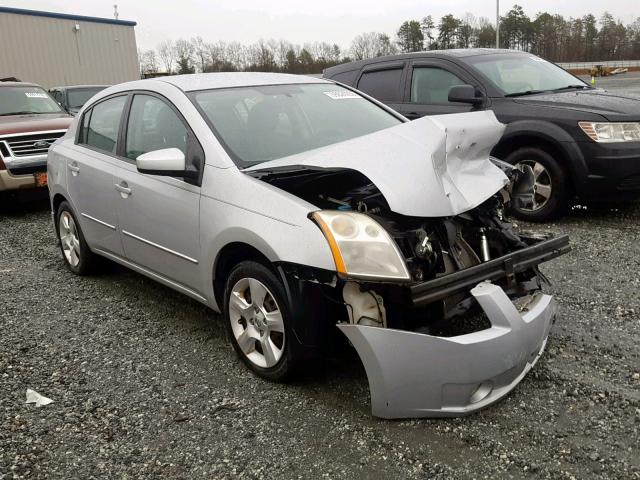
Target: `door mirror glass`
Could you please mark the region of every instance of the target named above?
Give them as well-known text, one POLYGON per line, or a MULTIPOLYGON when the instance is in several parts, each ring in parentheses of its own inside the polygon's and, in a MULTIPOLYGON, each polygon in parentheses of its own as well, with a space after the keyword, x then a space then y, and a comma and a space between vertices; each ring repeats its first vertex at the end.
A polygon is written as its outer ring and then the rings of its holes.
POLYGON ((475 87, 468 85, 457 85, 449 88, 448 99, 449 102, 455 102, 466 103, 474 105, 482 104, 483 100, 483 96, 476 91, 475 87))
POLYGON ((136 159, 136 164, 138 171, 142 173, 156 175, 185 177, 186 171, 186 161, 184 153, 179 148, 168 148, 148 152, 138 156, 136 159))

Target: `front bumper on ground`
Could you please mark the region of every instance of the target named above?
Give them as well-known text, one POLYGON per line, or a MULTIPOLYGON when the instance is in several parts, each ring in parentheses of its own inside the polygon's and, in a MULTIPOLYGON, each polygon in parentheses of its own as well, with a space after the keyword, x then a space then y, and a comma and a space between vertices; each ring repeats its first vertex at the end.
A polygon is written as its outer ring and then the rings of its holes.
POLYGON ((500 287, 488 282, 482 282, 470 290, 491 322, 491 328, 469 334, 445 338, 407 331, 349 324, 337 325, 354 346, 363 362, 369 383, 373 416, 388 418, 464 416, 496 402, 514 388, 534 365, 544 349, 550 328, 556 313, 556 304, 551 296, 539 293, 533 295, 521 313, 500 287))

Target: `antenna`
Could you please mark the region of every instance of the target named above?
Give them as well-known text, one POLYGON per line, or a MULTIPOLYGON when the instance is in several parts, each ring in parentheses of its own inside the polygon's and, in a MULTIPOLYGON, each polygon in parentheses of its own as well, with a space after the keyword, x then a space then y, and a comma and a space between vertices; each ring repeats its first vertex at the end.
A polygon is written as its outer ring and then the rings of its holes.
POLYGON ((118 11, 118 5, 116 4, 113 5, 114 11, 114 18, 117 20, 119 16, 118 11))

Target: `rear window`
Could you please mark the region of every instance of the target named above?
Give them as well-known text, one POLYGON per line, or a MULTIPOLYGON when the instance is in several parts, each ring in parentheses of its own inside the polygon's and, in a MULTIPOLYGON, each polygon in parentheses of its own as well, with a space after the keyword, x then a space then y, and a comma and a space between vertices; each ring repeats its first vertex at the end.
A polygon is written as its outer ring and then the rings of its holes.
POLYGON ((0 86, 0 116, 4 116, 22 114, 37 114, 58 113, 63 112, 61 108, 45 90, 39 87, 33 86, 0 86))
POLYGON ((329 84, 296 84, 220 89, 192 92, 190 96, 207 118, 214 131, 236 163, 242 168, 263 162, 308 151, 378 131, 399 124, 402 120, 354 92, 338 85, 329 84))

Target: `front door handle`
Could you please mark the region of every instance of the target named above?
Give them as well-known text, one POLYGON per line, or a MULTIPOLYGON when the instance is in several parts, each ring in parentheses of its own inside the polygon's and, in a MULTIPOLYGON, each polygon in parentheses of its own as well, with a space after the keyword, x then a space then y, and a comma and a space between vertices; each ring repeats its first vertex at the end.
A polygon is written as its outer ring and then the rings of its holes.
POLYGON ((75 162, 73 164, 69 164, 68 167, 70 171, 71 171, 73 176, 78 176, 80 169, 75 162))
POLYGON ((126 182, 122 182, 119 184, 115 184, 115 187, 117 191, 121 194, 122 198, 126 198, 132 194, 132 189, 128 188, 128 184, 126 182))

